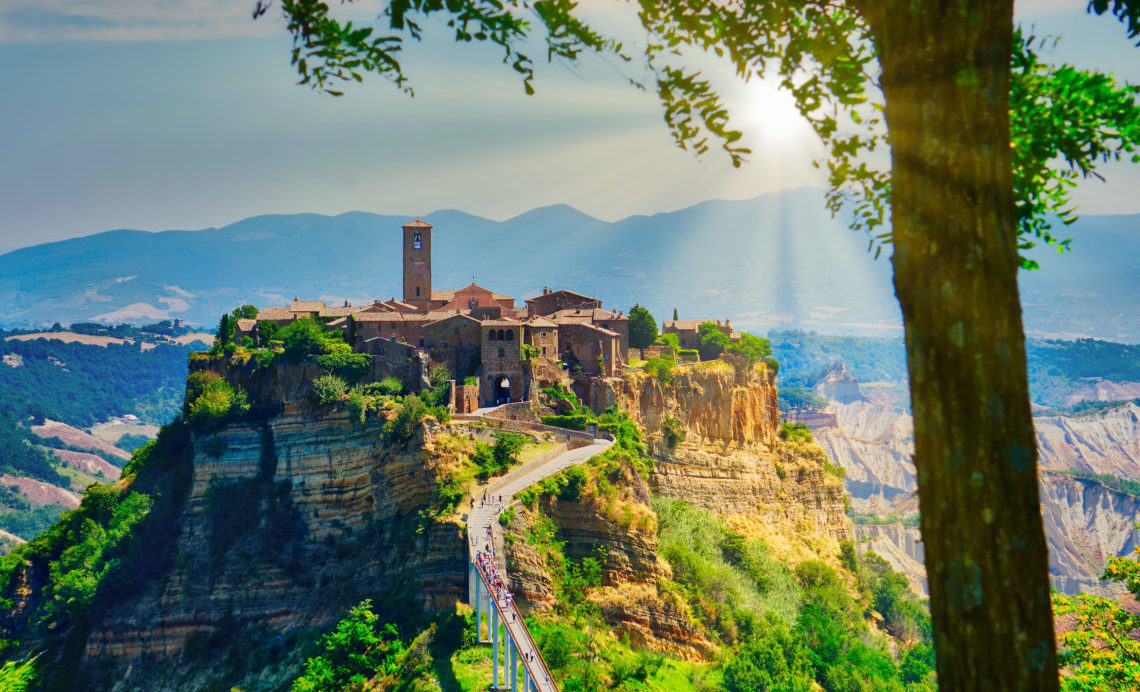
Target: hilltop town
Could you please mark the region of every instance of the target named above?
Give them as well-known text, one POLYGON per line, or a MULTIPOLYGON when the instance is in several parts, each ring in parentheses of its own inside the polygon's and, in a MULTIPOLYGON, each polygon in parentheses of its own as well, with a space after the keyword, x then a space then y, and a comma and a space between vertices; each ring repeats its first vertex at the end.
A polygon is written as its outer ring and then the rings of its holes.
MULTIPOLYGON (((302 318, 315 318, 331 329, 340 329, 355 351, 402 362, 415 353, 425 354, 433 366, 445 366, 458 384, 454 401, 458 412, 531 399, 536 374, 556 369, 571 377, 582 400, 589 401, 588 378, 617 376, 631 360, 629 315, 603 308, 602 300, 572 291, 544 288, 542 293, 519 304, 514 297, 503 295, 473 283, 457 290, 436 289, 432 281, 432 225, 417 219, 402 226, 403 299, 376 300, 366 305, 328 305, 324 302, 295 299, 289 306, 260 308, 256 317, 236 320, 235 341, 268 346, 260 333, 266 323, 282 326, 302 318)), ((696 349, 702 320, 665 320, 661 333, 676 333, 680 349, 696 349)), ((741 339, 727 319, 715 325, 732 340, 741 339)), ((631 357, 638 360, 647 354, 635 348, 631 357)))

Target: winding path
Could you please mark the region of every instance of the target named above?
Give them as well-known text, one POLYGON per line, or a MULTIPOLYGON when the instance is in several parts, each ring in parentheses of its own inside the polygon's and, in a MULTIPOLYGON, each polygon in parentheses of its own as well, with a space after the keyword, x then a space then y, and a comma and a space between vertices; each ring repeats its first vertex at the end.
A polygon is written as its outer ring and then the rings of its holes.
MULTIPOLYGON (((510 592, 510 581, 505 568, 503 531, 498 521, 499 512, 510 505, 515 494, 573 465, 580 464, 610 448, 614 441, 606 439, 592 439, 588 436, 533 423, 510 421, 510 427, 542 433, 554 431, 559 435, 567 435, 567 441, 551 452, 502 476, 478 491, 480 496, 467 516, 469 577, 469 601, 476 609, 478 624, 483 611, 487 612, 488 630, 492 631, 493 679, 492 688, 500 689, 498 626, 505 626, 507 636, 503 640, 505 689, 518 690, 517 664, 521 661, 523 669, 523 692, 557 692, 557 688, 515 602, 489 596, 495 592, 488 575, 497 575, 503 580, 505 594, 510 592), (485 553, 494 545, 494 567, 481 563, 475 556, 481 552, 485 553), (479 501, 485 491, 487 502, 479 501)), ((480 409, 472 415, 457 418, 485 418, 493 409, 480 409)))

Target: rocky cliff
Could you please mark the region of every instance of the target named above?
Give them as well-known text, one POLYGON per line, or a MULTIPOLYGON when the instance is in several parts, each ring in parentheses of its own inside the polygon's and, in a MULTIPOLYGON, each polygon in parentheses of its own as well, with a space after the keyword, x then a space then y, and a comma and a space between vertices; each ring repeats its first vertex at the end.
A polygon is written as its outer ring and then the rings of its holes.
POLYGON ((513 589, 533 608, 541 610, 553 606, 555 587, 549 559, 532 541, 536 523, 549 520, 569 559, 603 555, 603 585, 590 594, 609 623, 628 633, 634 642, 689 658, 707 658, 715 647, 694 621, 685 602, 667 587, 673 577, 669 565, 657 555, 656 518, 650 506, 650 495, 683 500, 713 511, 746 536, 763 538, 777 557, 792 562, 817 556, 834 561, 839 541, 850 536, 841 479, 826 470, 825 454, 813 443, 791 443, 778 436, 775 378, 762 364, 751 370, 717 362, 682 368, 669 384, 639 372, 606 381, 599 391, 600 406, 617 405, 644 429, 653 467, 646 480, 626 467, 594 470, 604 481, 593 481, 580 499, 569 501, 548 496, 533 510, 524 510, 510 527, 507 554, 513 589))
POLYGON ((822 547, 849 537, 842 480, 827 472, 826 455, 816 444, 787 442, 778 436, 777 392, 772 372, 761 364, 749 370, 718 361, 683 369, 669 385, 637 373, 613 382, 613 401, 629 412, 646 429, 655 467, 648 481, 652 492, 667 498, 684 500, 718 513, 742 533, 767 539, 777 554, 795 561, 815 552, 835 552, 822 547), (685 438, 671 444, 665 429, 667 419, 676 420, 685 438))
MULTIPOLYGON (((1040 483, 1042 508, 1049 547, 1053 586, 1066 593, 1103 588, 1098 579, 1107 556, 1132 554, 1131 522, 1140 517, 1134 498, 1096 483, 1044 471, 1069 470, 1111 474, 1135 479, 1140 477, 1140 408, 1131 403, 1086 416, 1039 416, 1035 418, 1042 474, 1040 483)), ((868 402, 832 403, 829 408, 836 416, 836 425, 819 426, 814 430, 817 441, 847 473, 847 488, 856 511, 882 515, 894 513, 905 516, 917 511, 915 470, 913 464, 913 425, 911 417, 901 408, 868 402)), ((900 527, 888 531, 878 526, 857 527, 857 537, 870 542, 916 585, 925 581, 917 527, 900 527)))
POLYGON ((118 606, 95 625, 83 648, 87 667, 110 666, 117 689, 196 689, 223 679, 258 689, 272 688, 297 673, 296 663, 281 665, 300 634, 335 623, 347 609, 367 596, 396 613, 449 607, 465 593, 465 538, 460 522, 430 516, 445 467, 453 461, 453 435, 429 418, 408 442, 384 443, 380 420, 354 426, 342 410, 317 407, 298 395, 306 380, 305 366, 298 366, 252 382, 231 371, 226 374, 248 388, 263 411, 277 410, 261 421, 235 423, 214 434, 196 435, 193 440, 193 473, 188 498, 180 518, 174 567, 144 592, 118 606))

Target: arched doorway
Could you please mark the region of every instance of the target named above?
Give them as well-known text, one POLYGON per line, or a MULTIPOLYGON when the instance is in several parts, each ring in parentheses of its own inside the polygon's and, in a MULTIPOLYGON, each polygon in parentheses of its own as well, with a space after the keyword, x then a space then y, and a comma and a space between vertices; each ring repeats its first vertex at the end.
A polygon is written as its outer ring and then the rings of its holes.
POLYGON ((510 403, 511 384, 509 379, 506 375, 501 375, 495 379, 494 394, 493 392, 495 405, 510 403))

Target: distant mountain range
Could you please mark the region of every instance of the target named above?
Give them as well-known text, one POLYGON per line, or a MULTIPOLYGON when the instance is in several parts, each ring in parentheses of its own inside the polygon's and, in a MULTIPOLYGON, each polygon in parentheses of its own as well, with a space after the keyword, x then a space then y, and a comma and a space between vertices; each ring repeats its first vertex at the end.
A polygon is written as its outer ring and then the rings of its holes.
MULTIPOLYGON (((421 217, 434 225, 434 287, 457 288, 472 282, 521 299, 540 293, 543 287, 568 288, 600 297, 609 308, 626 309, 638 301, 660 319, 669 319, 675 306, 682 318, 731 317, 737 327, 757 332, 792 327, 829 333, 898 335, 901 320, 890 279, 890 260, 868 255, 866 237, 826 214, 819 189, 798 189, 741 201, 709 201, 678 211, 605 222, 566 206, 545 207, 499 222, 448 209, 421 217)), ((150 232, 123 230, 19 249, 0 256, 0 325, 11 327, 82 321, 143 322, 172 318, 212 326, 221 312, 240 304, 281 305, 297 296, 334 302, 400 297, 400 228, 410 217, 353 212, 331 217, 312 214, 258 216, 214 230, 150 232)), ((1043 270, 1021 274, 1027 331, 1034 336, 1093 337, 1126 342, 1140 342, 1140 316, 1135 297, 1140 284, 1140 216, 1085 216, 1072 229, 1074 250, 1059 258, 1049 251, 1039 253, 1043 270)))

